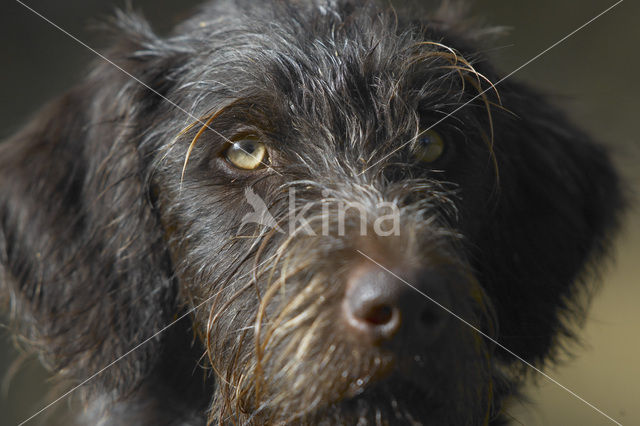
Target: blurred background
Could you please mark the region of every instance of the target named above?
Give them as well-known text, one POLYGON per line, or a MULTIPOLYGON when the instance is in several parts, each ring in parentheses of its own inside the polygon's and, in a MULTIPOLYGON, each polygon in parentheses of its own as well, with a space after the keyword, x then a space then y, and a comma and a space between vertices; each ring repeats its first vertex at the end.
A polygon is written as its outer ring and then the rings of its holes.
MULTIPOLYGON (((617 162, 635 193, 640 189, 640 139, 635 125, 640 123, 640 83, 636 74, 640 64, 640 28, 636 19, 640 16, 640 1, 627 0, 516 74, 515 78, 524 80, 555 96, 575 120, 612 148, 617 162)), ((640 279, 640 214, 635 207, 626 218, 623 232, 616 245, 616 260, 607 270, 601 290, 595 299, 585 328, 581 334, 585 344, 574 349, 575 356, 547 372, 565 386, 623 424, 640 424, 640 279)), ((13 0, 2 0, 0 14, 0 141, 16 131, 43 103, 70 87, 83 76, 95 55, 13 0)), ((504 73, 510 72, 613 4, 615 0, 543 0, 520 2, 505 0, 483 0, 475 2, 474 9, 489 24, 509 27, 510 31, 492 44, 496 47, 489 52, 504 73)), ((6 327, 7 317, 0 317, 0 425, 16 425, 41 408, 46 398, 62 393, 60 389, 53 389, 48 375, 34 358, 22 356, 14 347, 6 327)), ((609 420, 558 386, 538 375, 537 382, 526 390, 530 404, 515 404, 509 411, 515 425, 611 425, 609 420)), ((99 35, 91 29, 92 24, 100 22, 125 1, 91 0, 23 0, 28 5, 92 47, 105 47, 99 35)), ((133 6, 142 11, 159 33, 164 33, 189 14, 199 0, 132 0, 133 6)), ((29 424, 55 424, 54 417, 33 419, 29 424)), ((67 402, 57 404, 64 410, 67 402)))

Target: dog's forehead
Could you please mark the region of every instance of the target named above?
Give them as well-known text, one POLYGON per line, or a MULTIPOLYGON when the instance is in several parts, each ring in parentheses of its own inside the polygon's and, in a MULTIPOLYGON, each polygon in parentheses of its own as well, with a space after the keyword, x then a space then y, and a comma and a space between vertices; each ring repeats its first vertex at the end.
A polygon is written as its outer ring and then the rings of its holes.
POLYGON ((299 7, 298 2, 292 2, 286 14, 260 8, 227 14, 225 20, 215 13, 215 8, 209 9, 192 21, 186 30, 197 34, 199 51, 194 60, 204 62, 204 67, 194 67, 189 84, 200 80, 210 95, 200 97, 204 111, 238 102, 272 121, 279 121, 300 131, 369 136, 373 133, 384 133, 383 138, 404 137, 436 121, 468 98, 462 73, 474 69, 455 50, 441 42, 441 37, 424 22, 399 26, 392 11, 330 2, 303 2, 307 7, 299 7), (431 120, 424 124, 425 115, 431 120))

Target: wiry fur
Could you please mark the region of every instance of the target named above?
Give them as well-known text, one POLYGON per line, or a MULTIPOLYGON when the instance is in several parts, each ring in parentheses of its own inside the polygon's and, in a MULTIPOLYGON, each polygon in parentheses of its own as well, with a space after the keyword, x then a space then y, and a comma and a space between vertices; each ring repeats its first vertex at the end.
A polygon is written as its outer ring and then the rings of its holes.
POLYGON ((352 337, 338 321, 348 273, 368 261, 359 250, 384 265, 431 266, 447 284, 446 307, 530 362, 540 366, 553 359, 562 337, 571 336, 571 324, 582 316, 580 300, 585 281, 606 248, 622 204, 617 176, 605 152, 534 91, 510 79, 493 88, 500 76, 473 47, 473 39, 441 9, 437 15, 406 15, 366 1, 272 1, 213 1, 166 39, 158 38, 139 17, 119 15, 119 39, 106 55, 159 93, 152 92, 107 63, 97 62, 85 81, 45 108, 26 128, 0 146, 0 278, 18 328, 47 365, 67 380, 83 380, 194 307, 193 314, 132 352, 81 389, 89 406, 81 419, 92 425, 99 417, 112 424, 279 424, 288 422, 318 424, 498 424, 503 398, 514 393, 525 374, 519 362, 455 318, 437 341, 424 341, 408 332, 383 346, 352 337), (269 146, 271 166, 250 173, 229 167, 220 153, 237 134, 252 134, 269 146), (449 146, 446 158, 432 166, 417 163, 411 154, 421 132, 468 101, 467 105, 435 127, 449 146), (243 201, 247 186, 262 198, 284 233, 240 223, 251 207, 243 201), (400 210, 400 234, 382 238, 371 233, 373 219, 385 214, 377 207, 381 201, 392 201, 400 210), (322 232, 324 225, 336 230, 336 213, 340 204, 365 206, 367 237, 351 209, 342 235, 322 232), (309 227, 289 223, 289 188, 296 188, 295 211, 303 213, 309 227))

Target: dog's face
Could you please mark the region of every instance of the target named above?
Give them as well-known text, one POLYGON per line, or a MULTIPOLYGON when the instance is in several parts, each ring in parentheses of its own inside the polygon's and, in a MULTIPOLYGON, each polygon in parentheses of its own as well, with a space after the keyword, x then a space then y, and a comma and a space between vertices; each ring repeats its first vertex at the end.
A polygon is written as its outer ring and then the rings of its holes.
MULTIPOLYGON (((139 21, 121 17, 124 38, 108 55, 156 92, 151 91, 107 64, 99 64, 85 82, 42 113, 42 117, 0 148, 0 251, 4 284, 28 335, 52 365, 74 378, 83 378, 155 333, 179 314, 192 310, 191 325, 216 383, 202 392, 212 405, 209 420, 276 424, 284 422, 486 424, 498 415, 501 401, 522 377, 522 366, 499 345, 538 365, 553 356, 558 338, 569 335, 586 266, 601 255, 621 204, 616 176, 605 152, 530 89, 507 80, 493 88, 500 77, 450 24, 431 17, 421 21, 355 1, 317 4, 278 3, 258 8, 213 4, 179 28, 169 40, 159 40, 139 21)), ((96 379, 98 392, 127 396, 148 382, 163 382, 166 353, 190 353, 173 334, 152 339, 96 379)), ((149 399, 171 395, 146 389, 149 399)), ((183 371, 191 375, 195 361, 183 371)))

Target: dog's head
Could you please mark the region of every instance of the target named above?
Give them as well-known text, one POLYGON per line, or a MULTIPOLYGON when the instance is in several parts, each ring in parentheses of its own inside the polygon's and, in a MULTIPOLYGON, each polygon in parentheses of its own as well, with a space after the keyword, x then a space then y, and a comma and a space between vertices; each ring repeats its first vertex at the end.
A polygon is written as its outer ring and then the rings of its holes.
POLYGON ((173 36, 161 40, 139 19, 120 16, 121 40, 106 54, 139 81, 107 63, 97 63, 87 80, 48 107, 24 130, 0 146, 0 256, 3 286, 22 331, 50 366, 69 378, 83 379, 123 355, 128 354, 91 382, 104 394, 121 399, 165 373, 165 354, 190 353, 189 342, 166 333, 146 340, 186 311, 216 383, 206 397, 214 400, 210 417, 214 421, 273 422, 427 421, 442 424, 488 423, 521 376, 522 366, 505 348, 537 366, 553 358, 559 339, 570 335, 571 320, 579 318, 585 278, 604 251, 622 203, 616 175, 605 152, 534 91, 510 80, 504 81, 450 21, 397 14, 365 2, 342 1, 325 3, 279 2, 258 7, 215 3, 179 27, 173 36))

